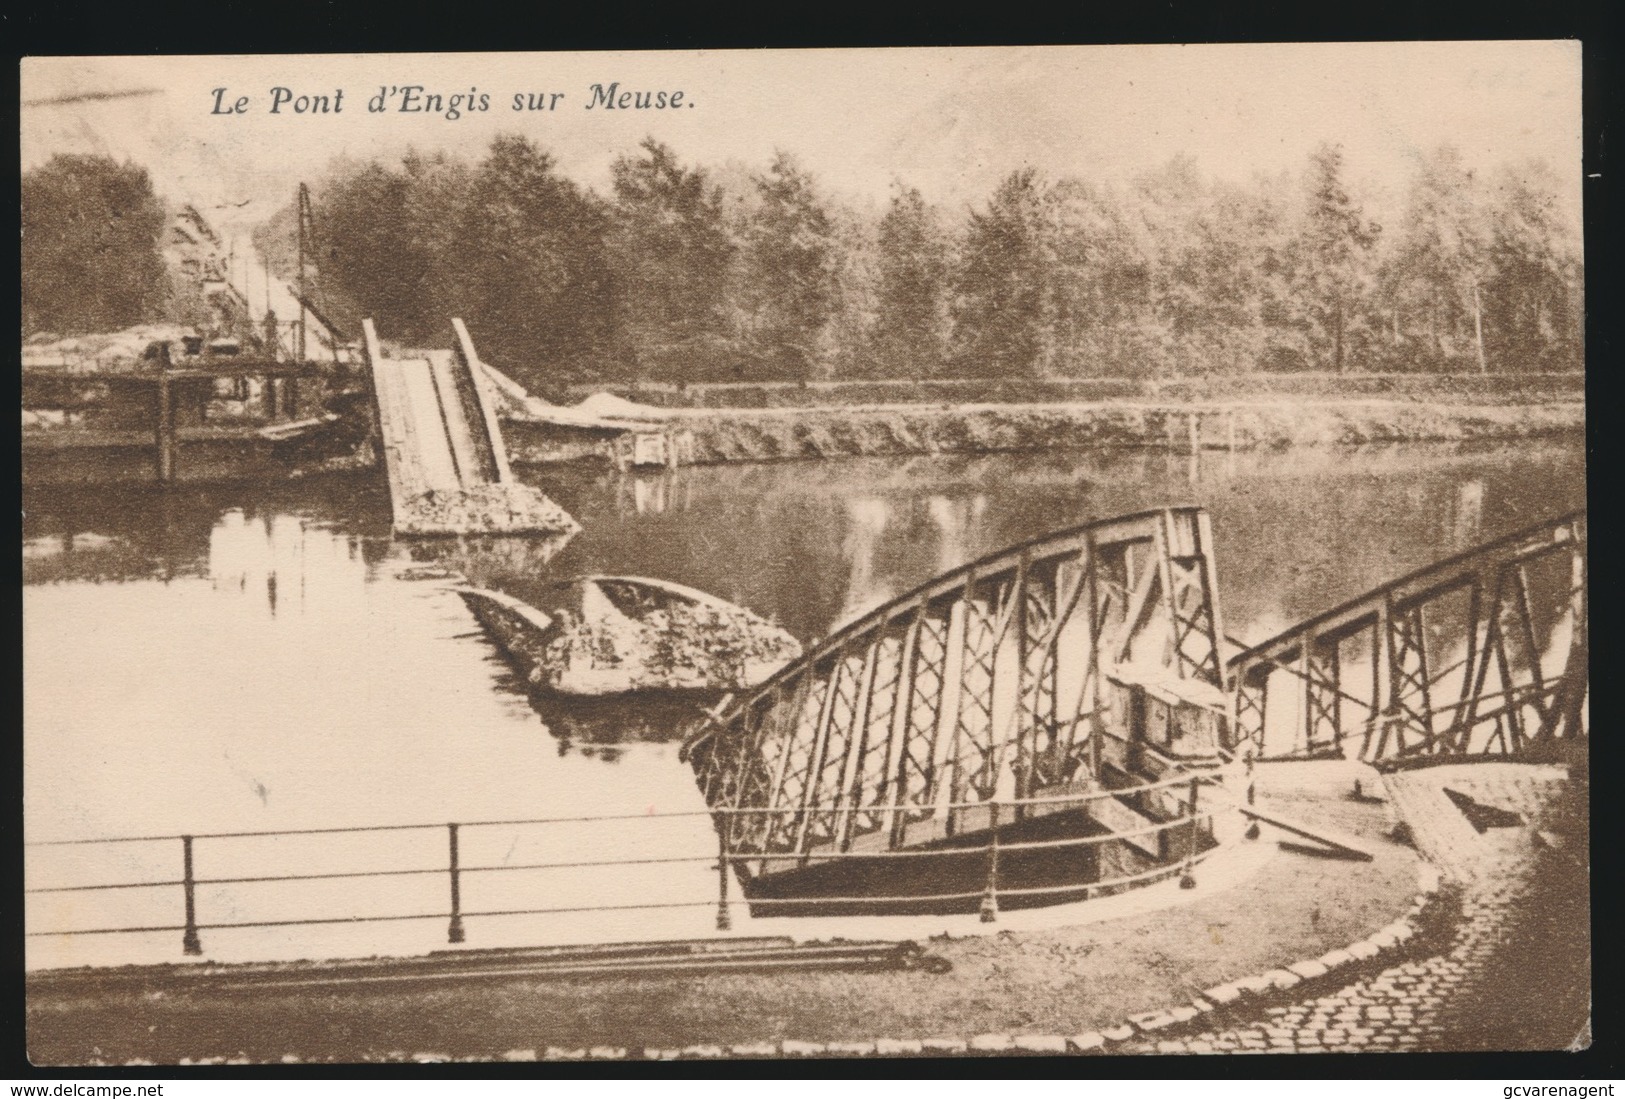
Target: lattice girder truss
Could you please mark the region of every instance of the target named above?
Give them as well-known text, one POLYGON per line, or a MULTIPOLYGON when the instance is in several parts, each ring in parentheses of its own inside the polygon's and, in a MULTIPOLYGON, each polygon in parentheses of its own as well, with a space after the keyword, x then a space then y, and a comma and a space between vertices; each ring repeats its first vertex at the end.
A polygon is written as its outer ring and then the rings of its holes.
POLYGON ((1452 557, 1362 595, 1230 658, 1227 666, 1233 688, 1232 746, 1266 757, 1353 755, 1372 763, 1425 756, 1518 753, 1536 743, 1586 735, 1588 667, 1585 512, 1560 517, 1452 557), (1291 693, 1285 710, 1270 700, 1284 690, 1291 693))
POLYGON ((813 850, 896 849, 960 830, 971 817, 951 805, 1033 797, 1099 773, 1097 729, 1112 680, 1189 678, 1223 686, 1210 521, 1201 509, 1183 507, 1106 520, 1027 542, 944 574, 844 627, 747 696, 726 701, 685 748, 710 807, 760 811, 717 815, 729 852, 792 859, 813 850))

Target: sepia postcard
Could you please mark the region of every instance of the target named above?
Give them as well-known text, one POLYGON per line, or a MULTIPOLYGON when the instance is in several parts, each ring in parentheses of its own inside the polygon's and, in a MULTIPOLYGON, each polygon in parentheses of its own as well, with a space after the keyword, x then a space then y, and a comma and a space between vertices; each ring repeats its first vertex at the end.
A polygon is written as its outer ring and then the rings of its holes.
POLYGON ((33 57, 21 62, 23 640, 27 1054, 35 1066, 976 1059, 1168 1054, 1585 1050, 1592 1040, 1581 44, 1572 40, 560 53, 33 57))

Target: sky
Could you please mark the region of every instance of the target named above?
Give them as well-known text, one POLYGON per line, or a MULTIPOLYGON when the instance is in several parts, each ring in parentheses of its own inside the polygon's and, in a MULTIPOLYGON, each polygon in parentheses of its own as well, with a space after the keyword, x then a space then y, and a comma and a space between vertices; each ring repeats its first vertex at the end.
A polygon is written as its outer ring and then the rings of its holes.
POLYGON ((688 161, 764 168, 778 148, 789 150, 835 195, 880 203, 898 178, 952 209, 983 202, 1003 174, 1020 165, 1114 183, 1188 153, 1204 174, 1242 181, 1257 173, 1298 172, 1321 140, 1342 143, 1350 175, 1370 181, 1376 193, 1400 194, 1418 156, 1444 142, 1458 145, 1471 168, 1544 158, 1564 181, 1563 210, 1578 221, 1581 184, 1580 43, 1573 41, 965 48, 931 49, 83 58, 29 58, 22 64, 22 163, 25 170, 60 152, 101 152, 146 165, 165 196, 218 209, 220 219, 254 220, 290 199, 298 180, 317 181, 335 156, 396 158, 408 145, 477 157, 498 132, 525 133, 549 149, 572 179, 605 191, 612 161, 652 133, 688 161), (440 94, 490 95, 490 110, 451 119, 442 114, 366 111, 367 100, 382 89, 408 85, 440 94), (588 109, 592 83, 624 90, 683 92, 682 106, 667 110, 588 109), (270 113, 270 89, 280 86, 297 95, 345 94, 338 113, 270 113), (564 93, 551 111, 512 111, 514 93, 564 93), (224 107, 249 97, 245 114, 212 114, 218 87, 224 107))

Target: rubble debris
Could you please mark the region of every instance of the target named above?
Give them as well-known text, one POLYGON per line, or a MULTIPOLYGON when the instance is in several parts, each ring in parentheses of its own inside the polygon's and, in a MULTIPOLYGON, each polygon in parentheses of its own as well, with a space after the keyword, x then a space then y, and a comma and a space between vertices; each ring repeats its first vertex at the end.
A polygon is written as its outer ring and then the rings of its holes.
POLYGON ((801 645, 792 635, 745 609, 694 589, 647 578, 591 576, 556 586, 556 598, 545 613, 500 593, 461 589, 465 601, 539 691, 573 696, 607 696, 639 691, 719 692, 756 686, 801 653, 801 645))
POLYGON ((58 370, 68 373, 98 373, 114 371, 139 372, 154 370, 157 361, 151 350, 155 344, 172 345, 177 356, 181 355, 184 338, 196 336, 193 329, 170 324, 138 325, 118 332, 59 337, 46 333, 39 333, 24 340, 21 349, 21 366, 31 370, 58 370))
POLYGON ((670 412, 664 409, 631 401, 610 393, 597 392, 583 399, 574 406, 574 410, 588 416, 610 419, 641 421, 664 421, 671 418, 670 412))
POLYGON ((395 528, 399 533, 413 535, 532 532, 554 534, 576 534, 581 528, 572 516, 539 489, 520 482, 501 482, 473 485, 455 489, 431 489, 407 500, 395 517, 395 528))

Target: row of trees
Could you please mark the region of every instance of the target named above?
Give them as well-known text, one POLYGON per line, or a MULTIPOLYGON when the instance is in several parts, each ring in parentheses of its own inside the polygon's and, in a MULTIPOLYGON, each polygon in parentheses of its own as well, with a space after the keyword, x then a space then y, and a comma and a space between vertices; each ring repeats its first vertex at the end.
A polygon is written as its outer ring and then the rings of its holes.
POLYGON ((1378 225, 1358 198, 1337 145, 1315 149, 1300 177, 1259 178, 1246 186, 1204 179, 1184 157, 1119 188, 1017 170, 957 223, 900 182, 883 214, 869 216, 829 197, 789 154, 747 179, 682 163, 672 149, 651 139, 613 165, 612 194, 603 198, 565 178, 547 153, 522 137, 499 137, 477 165, 439 154, 337 169, 318 199, 325 284, 352 314, 368 313, 404 342, 433 339, 451 312, 466 316, 493 358, 533 381, 571 377, 676 381, 720 378, 1134 376, 1259 370, 1536 370, 1578 367, 1582 361, 1582 272, 1575 232, 1558 216, 1556 175, 1539 163, 1510 167, 1482 180, 1447 146, 1419 163, 1395 226, 1378 225))
MULTIPOLYGON (((951 323, 937 328, 931 339, 949 342, 946 360, 963 373, 1136 375, 1269 370, 1528 370, 1578 368, 1583 360, 1583 277, 1577 242, 1556 211, 1558 180, 1539 164, 1504 169, 1487 185, 1474 178, 1453 149, 1443 147, 1419 165, 1399 223, 1390 231, 1373 221, 1349 189, 1340 148, 1324 144, 1313 153, 1302 178, 1262 178, 1245 187, 1203 180, 1183 157, 1119 190, 1068 178, 1046 187, 1030 169, 1005 178, 984 210, 971 211, 944 285, 951 323)), ((937 224, 912 201, 895 201, 886 221, 931 227, 937 224)), ((903 269, 916 273, 937 268, 945 246, 903 269)), ((898 294, 887 288, 882 299, 912 298, 922 312, 930 293, 898 294)))
POLYGON ((173 305, 174 291, 160 251, 166 213, 144 168, 98 156, 57 155, 38 168, 23 174, 21 189, 22 236, 21 265, 23 334, 107 332, 166 317, 173 305))
MULTIPOLYGON (((884 211, 862 211, 832 198, 786 153, 761 173, 690 165, 652 138, 615 162, 607 197, 570 181, 547 152, 524 137, 500 136, 479 161, 411 152, 398 163, 337 163, 317 191, 318 283, 325 306, 344 325, 372 315, 386 338, 420 346, 443 341, 447 316, 464 316, 486 356, 534 386, 571 379, 654 380, 1171 375, 1262 370, 1550 370, 1582 365, 1582 268, 1575 231, 1559 213, 1557 177, 1541 164, 1510 166, 1482 179, 1449 147, 1423 158, 1387 225, 1378 224, 1335 146, 1321 145, 1298 176, 1260 177, 1244 185, 1203 178, 1185 157, 1120 186, 1013 171, 984 203, 954 218, 899 182, 884 211)), ((59 158, 24 176, 24 330, 84 331, 119 327, 174 311, 158 252, 163 213, 143 170, 94 158, 59 158)), ((260 248, 292 275, 292 213, 258 233, 260 248)))

